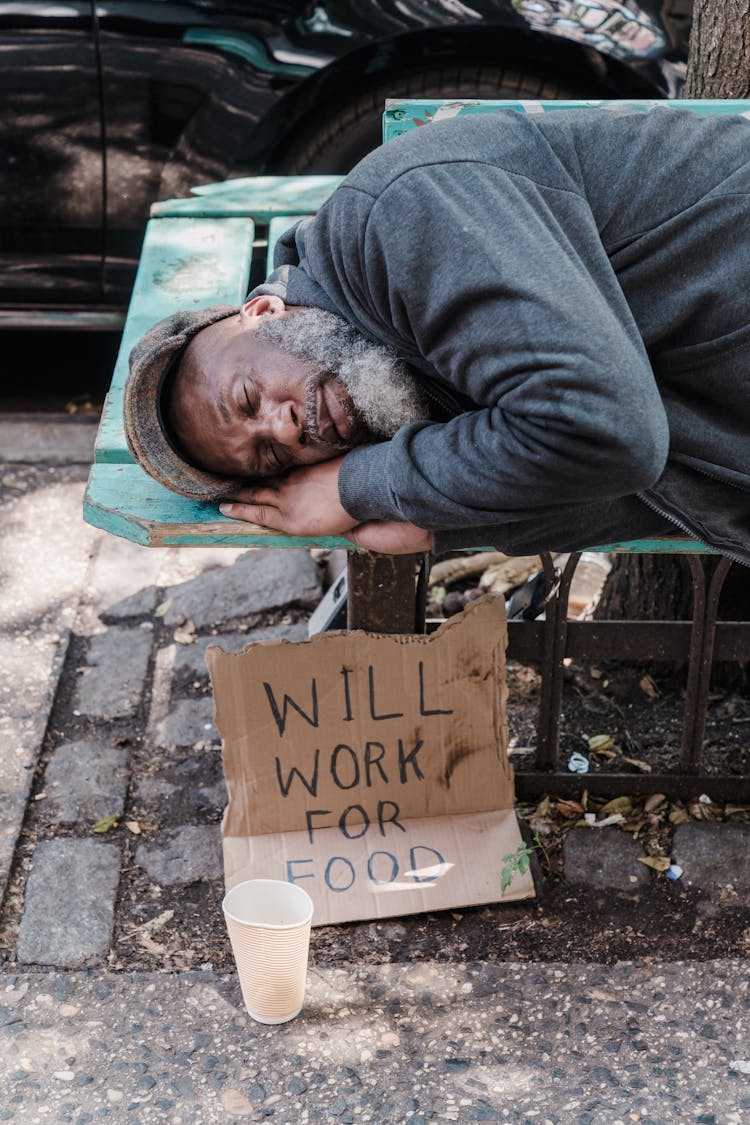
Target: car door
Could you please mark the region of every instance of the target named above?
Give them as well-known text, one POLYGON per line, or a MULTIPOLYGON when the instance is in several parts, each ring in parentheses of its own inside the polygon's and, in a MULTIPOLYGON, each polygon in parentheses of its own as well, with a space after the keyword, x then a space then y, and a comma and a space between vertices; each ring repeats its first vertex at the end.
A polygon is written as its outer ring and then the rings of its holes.
POLYGON ((154 201, 189 194, 191 186, 254 170, 246 152, 260 121, 285 90, 299 77, 299 68, 274 65, 253 30, 270 22, 265 10, 274 6, 245 0, 96 0, 105 122, 107 227, 104 281, 106 299, 121 303, 127 301, 150 207, 154 201))
POLYGON ((98 67, 91 0, 20 0, 0 3, 0 307, 3 319, 25 323, 27 310, 35 310, 34 324, 56 308, 63 319, 74 305, 89 308, 100 300, 103 245, 103 156, 98 67))

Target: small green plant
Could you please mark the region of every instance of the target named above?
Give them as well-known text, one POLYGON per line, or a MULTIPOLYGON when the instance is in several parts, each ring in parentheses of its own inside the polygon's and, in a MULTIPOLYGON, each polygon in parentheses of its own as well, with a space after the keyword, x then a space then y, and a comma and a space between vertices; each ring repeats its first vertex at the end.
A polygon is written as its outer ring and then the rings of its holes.
POLYGON ((502 868, 500 873, 501 885, 501 896, 505 893, 510 886, 516 874, 522 875, 529 871, 530 859, 535 849, 522 841, 514 851, 502 857, 502 868))

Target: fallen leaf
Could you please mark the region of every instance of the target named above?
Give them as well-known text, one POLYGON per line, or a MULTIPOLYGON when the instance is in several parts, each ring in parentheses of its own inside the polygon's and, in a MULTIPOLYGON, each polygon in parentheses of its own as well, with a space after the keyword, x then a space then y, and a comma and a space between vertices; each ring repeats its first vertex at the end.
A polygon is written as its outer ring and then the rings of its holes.
POLYGON ((140 823, 137 821, 131 820, 125 822, 127 828, 132 834, 139 835, 143 832, 140 823))
POLYGON ((642 817, 636 820, 631 820, 624 822, 622 826, 623 830, 637 835, 645 825, 645 819, 642 817))
POLYGON ((614 798, 601 807, 600 812, 604 814, 611 814, 615 813, 626 814, 632 811, 632 802, 630 797, 626 796, 622 796, 614 798))
POLYGON ((589 750, 596 753, 610 749, 614 746, 614 741, 610 734, 600 734, 588 738, 588 742, 589 750))
POLYGON ((664 803, 666 799, 664 795, 659 793, 656 793, 649 796, 644 803, 644 811, 647 813, 652 813, 664 803))
POLYGON ((676 825, 684 823, 689 820, 689 814, 683 807, 676 807, 670 811, 668 818, 671 824, 676 825))
POLYGON ((750 811, 750 806, 740 806, 731 804, 727 804, 724 809, 725 815, 729 816, 738 813, 746 812, 750 811))
POLYGON ((552 812, 552 802, 549 796, 544 796, 540 802, 537 805, 535 809, 535 816, 539 818, 545 818, 550 816, 552 812))
POLYGON ((600 679, 603 673, 600 668, 593 665, 589 667, 589 673, 592 678, 596 679, 600 679))
POLYGON ((153 940, 148 933, 142 933, 138 935, 138 943, 145 951, 154 955, 160 955, 165 951, 166 947, 163 943, 159 943, 153 940))
POLYGON ((102 818, 92 825, 92 831, 101 834, 105 833, 117 826, 119 818, 117 814, 111 814, 102 818))
POLYGON ((651 772, 652 768, 650 764, 642 760, 623 756, 622 761, 627 764, 632 766, 641 772, 646 773, 651 772))
POLYGON ((555 803, 555 807, 564 817, 569 818, 573 817, 577 818, 583 815, 584 810, 582 805, 575 801, 561 799, 555 803))
POLYGON ((640 687, 649 698, 654 699, 658 698, 661 693, 657 687, 652 677, 647 673, 639 682, 640 687))
POLYGON ((172 598, 168 598, 158 605, 154 611, 154 616, 158 617, 162 617, 167 611, 170 607, 172 603, 172 598))
POLYGON ((174 639, 177 643, 185 645, 193 643, 196 638, 196 631, 194 623, 189 619, 182 623, 175 631, 174 635, 174 639))
POLYGON ((638 858, 640 862, 654 870, 660 872, 666 871, 670 866, 670 861, 667 857, 651 856, 642 856, 638 858))

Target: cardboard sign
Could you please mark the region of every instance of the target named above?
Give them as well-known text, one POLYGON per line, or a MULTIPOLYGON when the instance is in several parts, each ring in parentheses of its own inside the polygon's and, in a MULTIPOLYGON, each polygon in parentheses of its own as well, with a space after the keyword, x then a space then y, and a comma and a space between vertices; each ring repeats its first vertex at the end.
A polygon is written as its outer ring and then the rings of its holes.
MULTIPOLYGON (((513 809, 513 777, 507 754, 505 659, 507 632, 503 597, 484 597, 429 636, 376 635, 362 632, 321 634, 305 642, 258 642, 233 655, 211 645, 206 653, 221 736, 229 800, 222 826, 226 886, 254 876, 299 881, 315 901, 314 924, 419 912, 499 900, 502 859, 522 842, 513 809)), ((528 875, 516 876, 503 899, 533 896, 533 883, 528 875)))

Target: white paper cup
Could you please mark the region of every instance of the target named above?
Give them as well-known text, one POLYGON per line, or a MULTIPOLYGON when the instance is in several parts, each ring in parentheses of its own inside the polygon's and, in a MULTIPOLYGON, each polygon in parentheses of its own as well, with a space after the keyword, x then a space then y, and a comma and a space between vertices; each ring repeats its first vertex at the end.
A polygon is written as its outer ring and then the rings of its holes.
POLYGON ((222 907, 239 976, 243 999, 249 1015, 258 1022, 268 1024, 284 1023, 298 1015, 303 1005, 313 905, 311 898, 302 888, 287 882, 268 879, 253 879, 236 884, 224 897, 222 907))

